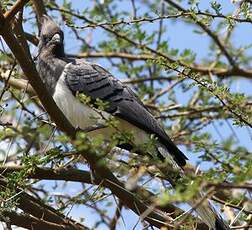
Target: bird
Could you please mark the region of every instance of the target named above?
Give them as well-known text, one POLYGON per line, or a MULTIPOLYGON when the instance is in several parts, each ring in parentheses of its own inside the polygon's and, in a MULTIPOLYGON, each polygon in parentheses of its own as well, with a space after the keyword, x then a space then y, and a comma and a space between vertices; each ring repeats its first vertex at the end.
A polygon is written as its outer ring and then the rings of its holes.
MULTIPOLYGON (((59 108, 63 113, 74 128, 86 130, 92 127, 96 127, 89 130, 88 135, 93 136, 101 135, 106 139, 110 139, 115 132, 125 133, 130 132, 131 136, 128 144, 125 140, 118 143, 118 146, 129 151, 140 146, 153 140, 155 148, 149 153, 152 157, 157 158, 161 161, 169 161, 171 166, 179 170, 179 177, 183 173, 183 169, 188 159, 184 153, 178 148, 165 131, 163 127, 139 98, 128 86, 124 84, 103 67, 95 63, 89 62, 83 59, 78 59, 67 57, 64 50, 64 33, 56 22, 49 16, 43 15, 41 19, 41 24, 39 38, 38 51, 36 65, 39 74, 49 93, 53 98, 59 108), (107 125, 112 116, 116 121, 114 125, 107 125)), ((225 230, 229 229, 221 218, 210 205, 199 206, 195 210, 211 229, 218 230, 225 230)), ((173 179, 172 183, 174 187, 177 179, 173 179)))

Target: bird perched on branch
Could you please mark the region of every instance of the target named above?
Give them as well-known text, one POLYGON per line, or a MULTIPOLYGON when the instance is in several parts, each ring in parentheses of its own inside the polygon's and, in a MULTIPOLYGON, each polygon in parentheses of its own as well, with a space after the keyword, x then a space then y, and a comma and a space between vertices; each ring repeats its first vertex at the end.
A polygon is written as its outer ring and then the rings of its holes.
MULTIPOLYGON (((136 146, 153 141, 155 147, 149 154, 154 157, 171 162, 169 165, 175 168, 179 171, 180 177, 183 172, 182 168, 185 166, 187 158, 172 141, 159 123, 132 90, 113 76, 107 70, 96 64, 80 59, 75 59, 66 57, 63 44, 64 36, 62 31, 58 25, 48 16, 43 16, 41 20, 40 41, 39 39, 37 66, 38 71, 49 92, 70 123, 76 128, 87 130, 89 129, 89 136, 103 135, 104 139, 109 139, 116 132, 130 132, 131 136, 129 143, 121 140, 119 146, 128 150, 136 146), (108 125, 111 116, 117 120, 114 125, 108 125), (151 140, 153 134, 155 138, 151 140), (95 126, 95 129, 90 128, 95 126)), ((195 209, 201 217, 212 229, 219 230, 229 229, 225 225, 222 220, 213 210, 210 206, 203 205, 195 209)), ((175 179, 170 183, 174 186, 177 184, 175 179)))

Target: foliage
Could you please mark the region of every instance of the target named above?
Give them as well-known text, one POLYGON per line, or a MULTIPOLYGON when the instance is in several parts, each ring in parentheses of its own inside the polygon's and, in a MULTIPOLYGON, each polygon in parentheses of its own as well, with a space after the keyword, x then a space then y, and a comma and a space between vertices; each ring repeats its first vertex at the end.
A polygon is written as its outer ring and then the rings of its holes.
MULTIPOLYGON (((173 225, 180 224, 181 229, 191 229, 197 220, 189 213, 184 215, 179 207, 192 199, 201 189, 212 200, 227 222, 233 226, 251 225, 251 202, 252 157, 251 152, 252 104, 251 93, 248 87, 252 78, 252 63, 251 42, 244 38, 252 23, 251 1, 236 1, 225 3, 218 1, 201 2, 196 0, 180 1, 116 1, 112 0, 98 1, 55 1, 47 0, 37 8, 33 1, 25 6, 22 22, 31 53, 35 50, 38 25, 35 15, 39 15, 39 10, 44 10, 60 23, 65 33, 66 52, 72 56, 85 58, 100 64, 133 89, 147 107, 160 121, 171 138, 185 152, 196 171, 188 166, 185 170, 187 177, 181 179, 176 189, 172 189, 162 168, 164 164, 148 153, 154 153, 153 144, 157 138, 152 135, 149 142, 130 151, 123 150, 114 146, 133 142, 132 131, 122 132, 118 130, 118 120, 112 116, 104 117, 100 110, 107 110, 108 104, 99 99, 95 101, 93 109, 97 111, 96 124, 114 128, 114 132, 109 143, 100 136, 92 138, 85 132, 79 130, 75 140, 60 131, 47 114, 40 102, 28 85, 27 79, 1 37, 0 70, 0 151, 1 155, 0 204, 0 219, 7 223, 14 223, 10 213, 26 213, 39 218, 36 214, 23 209, 21 200, 23 194, 32 196, 41 207, 54 211, 58 218, 65 218, 65 224, 71 218, 93 229, 132 229, 159 227, 160 223, 144 220, 138 221, 140 211, 136 208, 140 201, 147 206, 147 211, 142 213, 141 218, 145 218, 148 212, 158 213, 166 221, 173 225), (136 213, 133 219, 129 216, 130 211, 127 206, 136 213), (126 205, 120 194, 128 198, 126 205), (98 174, 102 169, 104 174, 98 174), (7 221, 5 215, 10 217, 7 221)), ((4 0, 1 4, 4 12, 10 11, 17 2, 4 0)), ((77 96, 84 103, 91 105, 91 99, 80 92, 77 96)), ((174 173, 165 164, 168 174, 174 173)), ((202 229, 200 225, 195 229, 202 229)))

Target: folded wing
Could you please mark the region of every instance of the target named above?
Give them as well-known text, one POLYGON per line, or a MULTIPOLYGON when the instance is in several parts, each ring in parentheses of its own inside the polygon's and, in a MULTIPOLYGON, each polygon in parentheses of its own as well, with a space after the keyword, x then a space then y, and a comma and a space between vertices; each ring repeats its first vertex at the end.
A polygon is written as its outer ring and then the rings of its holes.
POLYGON ((160 125, 159 123, 130 88, 124 85, 107 71, 98 65, 78 60, 76 60, 66 65, 65 70, 65 80, 68 86, 73 93, 80 92, 88 96, 93 100, 100 99, 108 103, 108 107, 105 109, 108 113, 125 120, 149 133, 155 134, 159 140, 167 149, 177 163, 181 166, 185 165, 187 158, 177 147, 168 136, 160 125))

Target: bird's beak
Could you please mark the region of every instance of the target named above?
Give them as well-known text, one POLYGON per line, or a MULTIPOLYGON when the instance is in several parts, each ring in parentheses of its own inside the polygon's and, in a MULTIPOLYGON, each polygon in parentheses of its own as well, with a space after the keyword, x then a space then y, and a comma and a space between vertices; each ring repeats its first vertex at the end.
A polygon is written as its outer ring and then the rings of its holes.
POLYGON ((56 33, 52 38, 51 41, 54 43, 61 43, 61 38, 60 34, 56 33))

